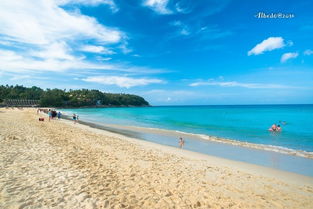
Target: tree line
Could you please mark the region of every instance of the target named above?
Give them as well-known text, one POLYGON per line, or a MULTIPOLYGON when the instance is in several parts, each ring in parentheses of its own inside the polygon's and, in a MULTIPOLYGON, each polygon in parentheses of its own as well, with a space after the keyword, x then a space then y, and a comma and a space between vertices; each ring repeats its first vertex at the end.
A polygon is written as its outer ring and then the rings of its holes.
POLYGON ((87 89, 73 90, 49 89, 44 90, 38 87, 34 86, 30 88, 18 85, 14 86, 4 85, 0 85, 0 104, 6 99, 20 99, 39 100, 40 106, 45 107, 77 107, 100 106, 148 106, 149 104, 145 99, 137 95, 127 94, 105 93, 98 90, 89 90, 87 89))

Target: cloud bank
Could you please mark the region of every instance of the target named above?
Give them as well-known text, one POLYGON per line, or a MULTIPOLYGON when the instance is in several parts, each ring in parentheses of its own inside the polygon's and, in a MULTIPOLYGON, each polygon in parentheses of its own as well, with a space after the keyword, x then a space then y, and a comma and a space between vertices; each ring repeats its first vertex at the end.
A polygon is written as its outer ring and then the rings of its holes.
POLYGON ((270 89, 272 88, 277 89, 292 88, 289 86, 277 84, 273 84, 255 83, 245 83, 234 81, 226 82, 222 82, 211 80, 207 81, 205 81, 195 82, 188 85, 192 87, 203 86, 211 86, 230 87, 238 87, 256 89, 270 89))
POLYGON ((34 2, 30 0, 10 1, 12 0, 2 0, 0 3, 0 34, 2 35, 2 39, 30 44, 41 44, 39 45, 50 44, 61 40, 82 39, 93 39, 102 43, 117 43, 122 39, 123 35, 121 31, 107 27, 99 23, 95 18, 77 13, 69 12, 62 9, 54 0, 38 0, 35 5, 34 2))
MULTIPOLYGON (((83 51, 103 53, 104 54, 113 54, 113 52, 102 45, 122 44, 125 36, 121 31, 115 28, 111 28, 99 23, 95 18, 88 16, 79 13, 79 9, 74 12, 65 11, 60 5, 69 4, 74 2, 70 0, 38 0, 35 4, 30 0, 10 1, 12 0, 2 0, 0 3, 0 33, 1 43, 4 47, 0 47, 0 70, 16 72, 23 71, 59 71, 73 69, 112 69, 111 65, 96 64, 86 61, 84 55, 75 55, 76 50, 82 49, 83 51), (79 42, 88 40, 99 44, 102 46, 79 46, 79 42)), ((91 0, 87 1, 79 0, 74 3, 87 5, 109 4, 114 1, 104 0, 91 0)))
POLYGON ((123 76, 95 76, 93 77, 88 77, 81 80, 88 82, 93 82, 106 85, 115 85, 120 87, 129 88, 137 86, 144 86, 150 84, 158 84, 163 83, 165 82, 159 79, 141 78, 134 78, 123 76))

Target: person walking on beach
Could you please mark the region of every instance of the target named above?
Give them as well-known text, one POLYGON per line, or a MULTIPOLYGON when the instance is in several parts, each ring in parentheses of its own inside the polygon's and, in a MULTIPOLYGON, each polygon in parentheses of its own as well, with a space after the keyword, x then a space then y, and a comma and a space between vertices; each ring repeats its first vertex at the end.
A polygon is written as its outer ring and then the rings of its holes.
POLYGON ((179 147, 182 148, 183 148, 183 147, 185 143, 185 142, 181 136, 179 139, 179 147))
POLYGON ((61 114, 60 110, 57 114, 57 118, 60 119, 61 118, 61 114))
POLYGON ((77 120, 76 115, 77 114, 73 114, 73 118, 72 116, 74 123, 75 125, 76 123, 76 118, 77 120))
POLYGON ((49 121, 49 123, 52 118, 52 111, 49 109, 48 111, 49 121))

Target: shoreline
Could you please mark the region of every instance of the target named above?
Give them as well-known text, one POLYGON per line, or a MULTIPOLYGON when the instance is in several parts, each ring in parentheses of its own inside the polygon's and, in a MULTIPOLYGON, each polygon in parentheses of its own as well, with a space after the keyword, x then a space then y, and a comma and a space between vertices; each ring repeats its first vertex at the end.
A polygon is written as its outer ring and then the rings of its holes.
MULTIPOLYGON (((136 126, 132 126, 117 124, 112 124, 100 122, 93 120, 83 120, 85 119, 79 121, 85 125, 96 126, 99 128, 103 128, 110 131, 111 130, 114 132, 123 132, 123 130, 127 130, 134 129, 140 131, 150 131, 158 134, 162 133, 169 134, 177 133, 182 135, 186 137, 195 137, 201 140, 212 142, 222 143, 227 145, 238 146, 250 149, 255 149, 259 150, 279 153, 288 155, 301 157, 311 159, 313 159, 313 152, 306 151, 302 150, 297 150, 285 147, 280 146, 263 144, 259 144, 241 141, 235 139, 225 138, 203 134, 193 133, 183 131, 168 129, 157 128, 151 127, 136 126)), ((62 114, 67 117, 67 119, 71 120, 70 115, 62 114)))
POLYGON ((67 120, 59 121, 71 126, 76 127, 88 130, 95 133, 99 133, 107 136, 108 135, 115 137, 121 138, 130 142, 138 144, 151 149, 155 149, 159 150, 168 154, 173 154, 182 157, 190 158, 196 160, 208 160, 212 162, 217 162, 213 165, 218 165, 223 164, 223 166, 230 167, 234 169, 239 169, 246 172, 251 172, 255 174, 261 174, 270 178, 275 178, 278 176, 283 179, 291 182, 303 184, 308 184, 313 186, 313 176, 307 176, 291 172, 281 170, 258 165, 250 163, 242 162, 234 160, 218 157, 184 149, 180 149, 179 147, 175 147, 159 144, 152 142, 139 139, 134 137, 130 135, 128 136, 123 134, 119 132, 114 132, 111 130, 107 130, 102 126, 98 124, 83 121, 83 123, 79 123, 73 124, 70 119, 65 119, 67 120))
POLYGON ((42 208, 148 208, 244 208, 311 208, 313 201, 313 178, 297 174, 256 165, 206 155, 182 149, 158 144, 79 124, 64 119, 48 121, 46 115, 42 115, 46 121, 40 122, 35 109, 13 110, 0 109, 0 138, 2 145, 0 149, 0 198, 0 207, 7 208, 21 208, 25 207, 42 208))
MULTIPOLYGON (((160 145, 164 145, 173 148, 177 148, 176 139, 181 136, 188 139, 188 144, 184 149, 195 153, 202 154, 240 162, 256 165, 277 170, 290 172, 307 176, 313 176, 313 170, 309 168, 313 166, 313 159, 283 153, 253 148, 255 147, 249 147, 239 146, 231 144, 213 141, 205 140, 201 138, 190 138, 189 134, 186 135, 182 134, 177 135, 175 131, 162 130, 162 129, 147 128, 135 126, 126 126, 98 123, 91 121, 80 120, 79 123, 89 127, 106 131, 125 136, 160 145), (190 145, 196 143, 201 143, 202 147, 196 147, 190 145)), ((67 121, 72 121, 68 115, 67 117, 67 121)))
MULTIPOLYGON (((131 142, 135 142, 136 144, 143 145, 155 149, 159 149, 168 153, 169 155, 174 153, 179 155, 182 157, 187 157, 197 159, 206 159, 221 161, 226 165, 238 169, 238 166, 245 171, 250 171, 250 173, 253 169, 256 173, 260 173, 264 172, 268 177, 273 178, 277 176, 283 177, 287 180, 292 182, 296 182, 301 179, 302 183, 308 183, 313 185, 313 176, 309 176, 296 173, 254 164, 220 157, 201 153, 194 151, 183 149, 179 149, 178 147, 174 147, 144 140, 137 138, 127 130, 123 132, 123 129, 117 129, 120 128, 132 128, 141 130, 143 129, 147 129, 159 131, 180 132, 171 130, 155 128, 150 128, 135 126, 126 126, 113 124, 109 124, 97 123, 92 121, 78 120, 74 125, 70 115, 63 114, 64 119, 59 121, 68 125, 76 127, 80 125, 80 128, 89 130, 96 133, 100 133, 104 135, 108 135, 124 139, 131 142)), ((259 149, 252 147, 247 147, 250 149, 259 149)), ((184 134, 189 134, 191 133, 181 132, 184 134)), ((215 141, 218 143, 223 143, 225 142, 215 141)), ((230 144, 233 146, 238 146, 236 145, 230 144)))

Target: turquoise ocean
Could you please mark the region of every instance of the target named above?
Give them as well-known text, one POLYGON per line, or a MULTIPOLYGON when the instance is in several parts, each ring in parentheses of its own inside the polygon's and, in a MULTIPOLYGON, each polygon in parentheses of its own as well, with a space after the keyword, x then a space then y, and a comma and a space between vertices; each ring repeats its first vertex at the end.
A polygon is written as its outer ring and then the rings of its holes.
POLYGON ((227 106, 165 106, 145 107, 123 108, 95 108, 61 109, 63 113, 70 115, 74 113, 79 115, 81 121, 89 122, 99 125, 106 130, 119 133, 140 139, 168 146, 178 147, 178 138, 182 136, 186 142, 184 149, 192 151, 215 156, 264 166, 310 176, 313 176, 313 105, 229 105, 227 106), (273 133, 268 130, 273 123, 280 124, 282 128, 282 133, 273 133))
POLYGON ((79 115, 81 119, 85 119, 91 121, 104 123, 146 127, 172 130, 185 132, 195 134, 200 134, 225 138, 245 142, 283 147, 291 149, 313 152, 313 105, 227 105, 223 106, 165 106, 147 107, 125 108, 93 108, 71 109, 64 109, 68 114, 75 113, 79 115), (282 133, 273 133, 268 130, 273 123, 280 124, 282 128, 282 133))

